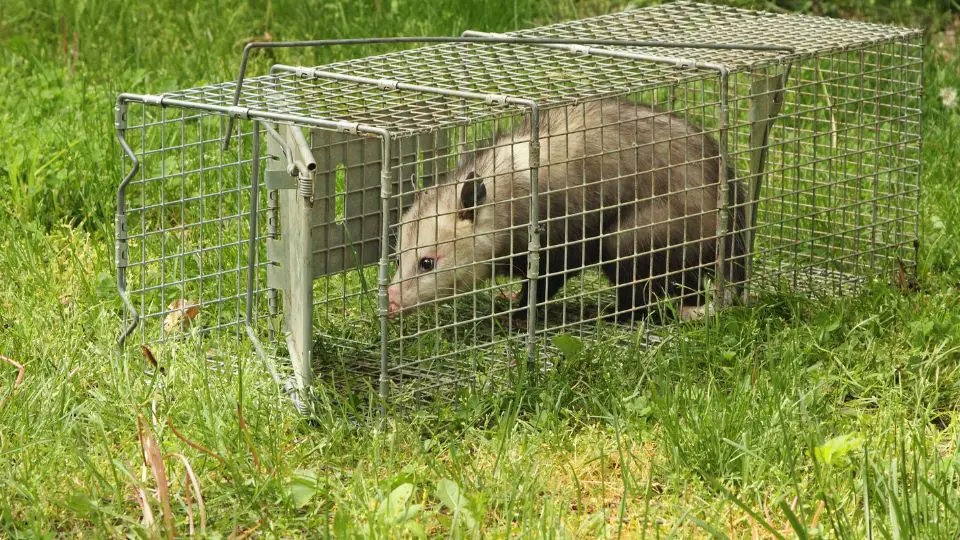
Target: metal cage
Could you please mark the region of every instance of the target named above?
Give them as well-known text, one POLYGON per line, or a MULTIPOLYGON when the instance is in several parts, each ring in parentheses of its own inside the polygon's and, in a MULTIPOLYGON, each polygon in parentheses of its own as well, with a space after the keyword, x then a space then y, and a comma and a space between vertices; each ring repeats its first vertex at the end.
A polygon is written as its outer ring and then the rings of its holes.
MULTIPOLYGON (((300 398, 318 378, 350 390, 372 389, 383 403, 426 393, 448 397, 550 367, 550 335, 634 339, 638 329, 777 291, 843 294, 916 265, 920 160, 921 31, 883 25, 680 2, 506 34, 467 32, 460 38, 408 38, 444 43, 314 68, 276 64, 268 75, 238 81, 159 95, 121 95, 115 121, 125 158, 117 218, 117 283, 127 311, 121 344, 134 338, 157 355, 174 354, 187 343, 199 344, 216 363, 255 350, 263 358, 289 358, 290 362, 268 363, 279 381, 290 371, 300 398)), ((363 40, 271 44, 310 47, 363 40)))

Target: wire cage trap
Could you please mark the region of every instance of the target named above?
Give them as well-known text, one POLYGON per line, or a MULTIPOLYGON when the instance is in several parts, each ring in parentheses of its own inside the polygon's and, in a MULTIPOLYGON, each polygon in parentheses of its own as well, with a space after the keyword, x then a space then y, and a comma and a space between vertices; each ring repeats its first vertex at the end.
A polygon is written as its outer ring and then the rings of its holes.
MULTIPOLYGON (((265 75, 158 95, 120 95, 116 123, 124 157, 117 218, 117 283, 126 307, 122 344, 135 340, 168 355, 193 342, 220 359, 249 352, 290 362, 269 363, 279 381, 289 374, 300 396, 318 377, 347 389, 372 389, 383 402, 426 393, 448 397, 551 363, 550 336, 565 334, 594 338, 630 336, 649 325, 694 316, 771 291, 840 295, 915 266, 918 222, 922 34, 917 29, 680 2, 505 34, 471 32, 435 45, 316 67, 276 65, 265 75)), ((332 41, 270 45, 320 46, 332 41)))

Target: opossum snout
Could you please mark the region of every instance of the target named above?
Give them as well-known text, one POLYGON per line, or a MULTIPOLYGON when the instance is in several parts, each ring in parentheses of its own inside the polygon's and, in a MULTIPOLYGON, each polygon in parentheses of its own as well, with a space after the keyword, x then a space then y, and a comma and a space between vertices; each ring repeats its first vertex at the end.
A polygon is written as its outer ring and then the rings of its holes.
POLYGON ((399 285, 393 285, 388 288, 388 317, 392 318, 396 316, 401 310, 399 285))

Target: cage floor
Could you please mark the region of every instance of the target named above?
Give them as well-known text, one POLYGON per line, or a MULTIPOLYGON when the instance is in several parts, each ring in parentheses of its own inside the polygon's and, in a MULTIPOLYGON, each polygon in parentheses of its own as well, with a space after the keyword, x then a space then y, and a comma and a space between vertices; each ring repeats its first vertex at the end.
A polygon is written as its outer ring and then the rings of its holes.
MULTIPOLYGON (((538 329, 539 357, 528 367, 526 363, 526 333, 511 329, 499 334, 488 335, 486 344, 474 336, 467 345, 451 342, 440 348, 432 343, 430 351, 418 350, 413 346, 401 346, 392 342, 386 364, 390 402, 433 400, 454 401, 469 392, 487 391, 530 373, 548 373, 564 358, 554 341, 557 336, 571 336, 581 340, 600 341, 620 346, 648 347, 658 345, 677 328, 677 324, 626 326, 592 320, 581 324, 569 319, 554 319, 538 329), (562 320, 564 324, 550 325, 562 320)), ((343 395, 352 396, 378 392, 381 368, 379 340, 364 338, 364 332, 331 334, 320 329, 314 333, 314 373, 317 384, 330 385, 343 395)), ((853 294, 869 280, 865 277, 828 269, 761 265, 763 275, 779 277, 781 281, 767 280, 753 284, 752 296, 779 291, 800 292, 807 294, 853 294)), ((583 311, 579 305, 565 306, 567 314, 583 311)))

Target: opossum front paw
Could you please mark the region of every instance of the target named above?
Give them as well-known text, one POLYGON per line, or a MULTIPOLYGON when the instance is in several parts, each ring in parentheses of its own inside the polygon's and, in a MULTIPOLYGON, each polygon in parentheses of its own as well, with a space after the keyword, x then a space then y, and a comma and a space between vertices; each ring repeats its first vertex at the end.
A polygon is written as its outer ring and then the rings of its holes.
POLYGON ((701 319, 708 315, 713 315, 714 312, 712 304, 696 306, 681 306, 679 312, 679 316, 682 321, 693 321, 701 319))
POLYGON ((515 303, 523 296, 522 292, 513 291, 508 289, 504 290, 501 290, 498 295, 498 299, 505 300, 511 303, 515 303))

